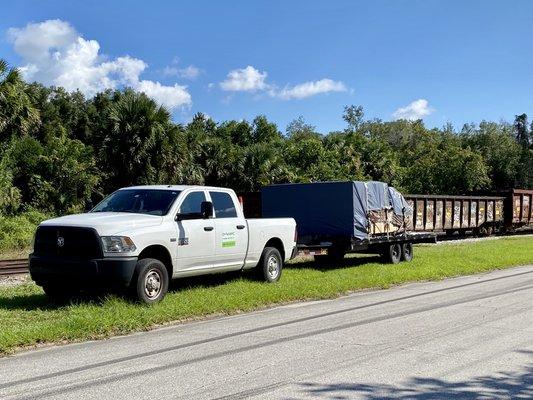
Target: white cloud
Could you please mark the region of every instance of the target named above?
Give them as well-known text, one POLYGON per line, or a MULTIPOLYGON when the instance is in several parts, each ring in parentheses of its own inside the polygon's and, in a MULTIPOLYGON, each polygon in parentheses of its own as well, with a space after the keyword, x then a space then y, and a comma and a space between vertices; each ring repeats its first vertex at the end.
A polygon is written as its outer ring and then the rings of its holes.
POLYGON ((137 83, 136 89, 143 92, 150 97, 151 97, 159 103, 164 105, 170 109, 175 109, 185 105, 192 104, 191 96, 182 86, 175 84, 172 86, 166 86, 161 84, 161 83, 148 80, 142 80, 137 83))
POLYGON ((168 66, 163 69, 163 74, 169 76, 174 76, 186 79, 192 80, 197 78, 202 72, 198 67, 191 65, 183 68, 179 68, 176 66, 168 66))
POLYGON ((226 91, 252 91, 264 90, 268 88, 268 85, 264 82, 267 76, 267 72, 261 72, 253 67, 248 65, 246 68, 233 70, 229 72, 226 79, 219 84, 221 88, 226 91))
POLYGON ((313 96, 318 94, 332 92, 345 92, 347 89, 343 82, 330 80, 326 78, 316 81, 305 82, 291 87, 287 86, 281 90, 273 92, 273 95, 286 100, 295 99, 301 99, 313 96))
POLYGON ((30 23, 23 28, 12 28, 8 30, 8 36, 13 44, 15 52, 22 58, 25 64, 21 69, 26 79, 38 81, 46 85, 62 86, 69 91, 79 90, 89 97, 93 96, 98 92, 108 88, 114 88, 129 86, 137 90, 143 91, 161 104, 171 109, 189 106, 193 103, 185 86, 175 84, 171 86, 165 86, 158 82, 141 80, 140 76, 148 66, 143 60, 127 56, 119 57, 108 61, 100 52, 100 44, 95 40, 86 40, 67 22, 57 19, 36 23, 30 23))
MULTIPOLYGON (((331 80, 327 78, 315 81, 311 81, 298 84, 291 86, 287 85, 283 89, 279 89, 276 85, 270 84, 266 82, 267 74, 266 70, 262 72, 252 66, 248 66, 245 68, 232 70, 228 74, 226 79, 218 84, 225 91, 259 92, 258 97, 265 93, 272 97, 279 98, 286 100, 295 99, 302 99, 323 93, 336 92, 344 92, 348 90, 343 82, 331 80)), ((212 84, 208 86, 211 88, 212 84)))
POLYGON ((429 106, 429 102, 425 99, 419 99, 412 102, 406 106, 397 109, 392 115, 394 119, 416 120, 421 119, 435 111, 432 107, 429 106))

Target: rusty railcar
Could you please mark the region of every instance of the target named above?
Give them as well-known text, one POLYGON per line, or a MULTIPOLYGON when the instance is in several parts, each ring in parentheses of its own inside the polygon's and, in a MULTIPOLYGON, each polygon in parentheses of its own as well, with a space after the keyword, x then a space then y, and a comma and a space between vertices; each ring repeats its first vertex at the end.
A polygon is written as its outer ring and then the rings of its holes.
POLYGON ((512 189, 506 193, 505 200, 505 227, 509 230, 514 230, 526 227, 533 227, 533 189, 512 189))
POLYGON ((407 223, 407 229, 414 231, 424 231, 443 232, 449 234, 456 232, 463 233, 470 231, 482 235, 488 235, 496 231, 503 229, 505 221, 505 196, 460 196, 438 195, 405 195, 407 202, 413 209, 412 217, 407 223))

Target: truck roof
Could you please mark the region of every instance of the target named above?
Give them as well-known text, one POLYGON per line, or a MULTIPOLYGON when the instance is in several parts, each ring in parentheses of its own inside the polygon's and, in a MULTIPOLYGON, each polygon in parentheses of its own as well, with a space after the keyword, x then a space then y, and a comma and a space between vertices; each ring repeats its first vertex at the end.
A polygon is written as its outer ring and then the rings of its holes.
POLYGON ((118 190, 136 189, 140 189, 163 190, 174 190, 181 191, 194 188, 204 190, 231 190, 227 188, 209 186, 195 185, 140 185, 137 186, 124 187, 118 190))

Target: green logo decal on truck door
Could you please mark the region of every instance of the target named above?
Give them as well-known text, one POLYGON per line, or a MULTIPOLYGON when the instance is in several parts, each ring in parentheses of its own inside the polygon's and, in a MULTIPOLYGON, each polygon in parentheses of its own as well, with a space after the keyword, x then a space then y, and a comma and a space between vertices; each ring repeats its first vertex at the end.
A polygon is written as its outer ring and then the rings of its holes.
POLYGON ((230 247, 234 247, 236 245, 236 241, 235 232, 222 232, 222 242, 221 246, 224 248, 230 247))

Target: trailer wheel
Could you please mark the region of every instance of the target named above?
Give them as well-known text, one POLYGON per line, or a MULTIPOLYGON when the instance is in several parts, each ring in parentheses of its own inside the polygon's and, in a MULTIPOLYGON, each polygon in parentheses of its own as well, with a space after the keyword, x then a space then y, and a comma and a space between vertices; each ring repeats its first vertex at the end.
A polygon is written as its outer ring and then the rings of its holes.
POLYGON ((265 247, 262 254, 259 262, 255 270, 257 278, 270 283, 279 281, 282 271, 283 265, 283 261, 280 252, 276 248, 272 247, 265 247))
POLYGON ((400 262, 401 261, 402 253, 402 249, 399 243, 395 243, 385 247, 385 250, 383 254, 384 260, 389 263, 396 264, 400 262))
POLYGON ((413 252, 413 247, 412 243, 406 243, 402 244, 402 252, 401 259, 408 262, 412 261, 414 255, 413 252))
POLYGON ((169 279, 168 272, 164 264, 159 260, 151 258, 144 258, 137 262, 136 270, 131 285, 131 294, 134 299, 147 304, 152 304, 161 300, 167 294, 169 283, 169 279))

